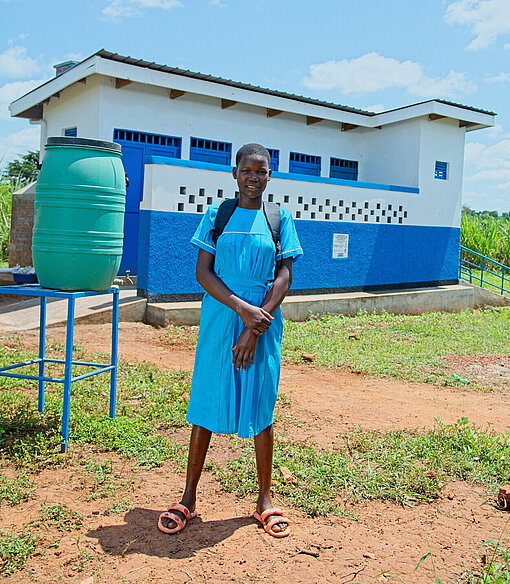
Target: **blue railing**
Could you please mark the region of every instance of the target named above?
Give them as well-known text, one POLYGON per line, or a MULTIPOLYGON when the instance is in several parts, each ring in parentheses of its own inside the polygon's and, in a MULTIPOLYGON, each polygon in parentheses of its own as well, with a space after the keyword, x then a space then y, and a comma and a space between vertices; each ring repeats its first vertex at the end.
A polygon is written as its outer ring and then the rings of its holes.
POLYGON ((463 280, 481 287, 488 288, 500 293, 502 295, 510 296, 510 267, 504 265, 473 250, 461 245, 459 257, 459 280, 463 280))

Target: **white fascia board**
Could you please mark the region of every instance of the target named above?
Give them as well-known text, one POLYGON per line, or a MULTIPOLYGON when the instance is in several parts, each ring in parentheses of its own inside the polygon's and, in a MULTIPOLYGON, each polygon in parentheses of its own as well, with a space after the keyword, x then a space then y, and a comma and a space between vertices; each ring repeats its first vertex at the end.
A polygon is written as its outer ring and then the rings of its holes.
POLYGON ((222 99, 227 99, 259 107, 273 109, 295 114, 314 117, 366 127, 370 126, 371 116, 354 113, 318 105, 305 103, 300 101, 235 87, 208 80, 198 79, 151 69, 100 58, 98 65, 98 73, 109 76, 128 80, 134 82, 187 92, 222 99))
POLYGON ((447 118, 455 119, 465 121, 476 125, 477 127, 471 129, 477 129, 494 126, 495 120, 495 116, 492 114, 474 111, 469 109, 443 103, 436 101, 430 101, 424 103, 405 107, 391 111, 383 112, 372 117, 370 121, 373 127, 399 122, 432 114, 443 116, 447 118))
POLYGON ((76 82, 96 72, 97 61, 98 57, 93 57, 73 67, 57 77, 54 77, 30 92, 14 101, 8 106, 12 116, 15 117, 30 108, 37 105, 76 82))

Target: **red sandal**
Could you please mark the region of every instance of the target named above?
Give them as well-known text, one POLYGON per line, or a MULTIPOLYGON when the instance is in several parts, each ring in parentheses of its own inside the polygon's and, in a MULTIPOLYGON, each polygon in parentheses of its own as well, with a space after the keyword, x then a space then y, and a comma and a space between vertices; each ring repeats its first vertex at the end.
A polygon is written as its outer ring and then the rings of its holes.
POLYGON ((190 512, 187 507, 179 503, 175 503, 169 506, 167 511, 160 514, 158 521, 158 528, 162 533, 173 534, 180 532, 186 525, 189 520, 197 516, 197 511, 190 512), (176 527, 172 528, 165 527, 162 522, 162 518, 167 518, 176 523, 176 527), (173 510, 180 511, 184 515, 183 519, 171 511, 173 510))
POLYGON ((277 508, 271 508, 266 510, 262 513, 254 512, 253 517, 260 522, 265 531, 272 536, 278 538, 287 537, 290 533, 290 520, 286 518, 281 510, 277 508), (286 523, 287 527, 281 531, 274 531, 273 528, 277 523, 286 523), (273 515, 277 516, 266 522, 266 519, 273 515))

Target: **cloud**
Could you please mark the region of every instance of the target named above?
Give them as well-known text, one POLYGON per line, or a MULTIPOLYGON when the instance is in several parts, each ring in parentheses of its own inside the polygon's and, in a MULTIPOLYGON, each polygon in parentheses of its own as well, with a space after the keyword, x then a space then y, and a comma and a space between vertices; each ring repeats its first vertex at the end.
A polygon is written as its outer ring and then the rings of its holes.
POLYGON ((178 0, 108 0, 108 4, 103 8, 102 13, 106 19, 113 20, 119 20, 123 18, 130 18, 143 16, 143 10, 151 8, 157 8, 167 10, 178 7, 183 7, 183 4, 178 0))
POLYGON ((467 47, 470 50, 476 50, 483 49, 495 44, 498 37, 510 33, 510 12, 508 0, 458 0, 449 4, 446 10, 445 17, 446 21, 452 24, 458 24, 466 26, 470 28, 472 34, 476 36, 467 47))
POLYGON ((29 81, 17 81, 5 84, 0 89, 0 119, 10 119, 10 113, 8 109, 8 106, 11 102, 24 95, 44 82, 41 80, 31 80, 29 81))
POLYGON ((510 212, 510 136, 504 135, 502 139, 489 146, 479 142, 467 142, 465 149, 464 181, 469 187, 464 193, 465 203, 476 205, 475 199, 484 197, 484 209, 495 209, 501 212, 510 212))
POLYGON ((377 104, 370 105, 365 107, 366 106, 361 107, 360 109, 371 112, 378 113, 384 112, 386 108, 385 108, 384 104, 379 103, 377 104))
POLYGON ((510 75, 507 73, 502 72, 498 75, 492 75, 488 76, 485 78, 487 82, 496 83, 505 82, 510 81, 510 75))
POLYGON ((476 90, 476 86, 467 78, 465 74, 452 71, 446 76, 442 78, 429 77, 425 75, 420 64, 409 60, 402 62, 392 58, 385 57, 376 52, 372 52, 351 60, 329 61, 324 63, 311 65, 308 74, 304 79, 305 86, 314 89, 340 89, 343 93, 347 94, 377 91, 394 87, 403 87, 407 89, 408 93, 422 97, 454 97, 460 94, 470 93, 476 90))
POLYGON ((7 77, 16 78, 30 77, 35 73, 39 71, 40 67, 38 60, 32 58, 27 55, 27 48, 20 46, 13 46, 0 53, 0 75, 7 77))
POLYGON ((73 52, 69 53, 67 53, 62 60, 62 61, 69 60, 80 62, 84 60, 87 57, 81 53, 73 52))
POLYGON ((32 126, 10 134, 0 139, 0 166, 5 166, 7 163, 15 158, 24 154, 31 150, 38 150, 40 146, 40 130, 39 126, 32 126))
MULTIPOLYGON (((466 170, 474 170, 473 174, 468 175, 469 180, 476 181, 510 181, 510 138, 506 137, 490 146, 477 142, 467 142, 465 149, 465 162, 466 170)), ((498 185, 493 185, 492 188, 502 188, 498 185)))
POLYGON ((209 4, 215 6, 223 8, 227 6, 220 0, 210 0, 209 4))

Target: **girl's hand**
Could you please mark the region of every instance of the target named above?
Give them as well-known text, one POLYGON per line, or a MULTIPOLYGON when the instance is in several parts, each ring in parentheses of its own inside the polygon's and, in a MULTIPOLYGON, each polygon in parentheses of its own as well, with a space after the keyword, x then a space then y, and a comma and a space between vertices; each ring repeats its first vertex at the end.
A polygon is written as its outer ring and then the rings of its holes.
POLYGON ((245 328, 242 332, 240 336, 232 350, 233 352, 233 365, 239 370, 242 366, 242 370, 245 371, 248 364, 253 366, 254 355, 258 340, 258 336, 248 328, 245 328))
POLYGON ((268 329, 271 324, 271 321, 275 319, 270 313, 260 307, 254 306, 246 302, 243 302, 238 312, 239 315, 248 329, 250 329, 254 334, 259 335, 264 333, 268 329))

